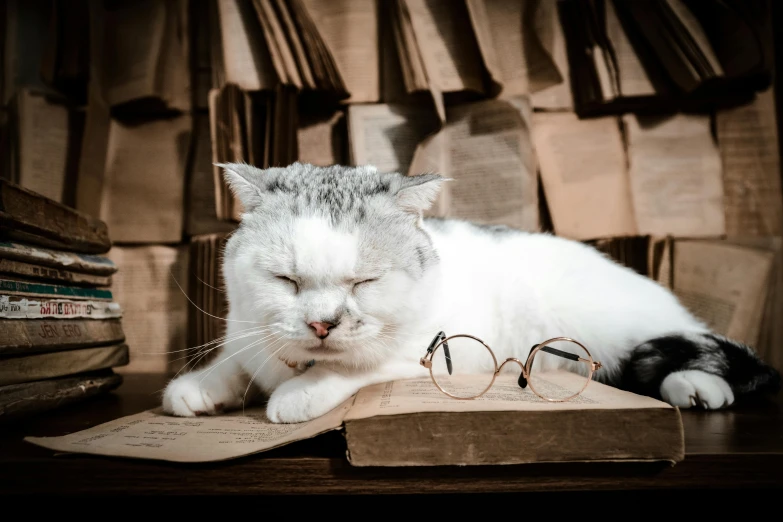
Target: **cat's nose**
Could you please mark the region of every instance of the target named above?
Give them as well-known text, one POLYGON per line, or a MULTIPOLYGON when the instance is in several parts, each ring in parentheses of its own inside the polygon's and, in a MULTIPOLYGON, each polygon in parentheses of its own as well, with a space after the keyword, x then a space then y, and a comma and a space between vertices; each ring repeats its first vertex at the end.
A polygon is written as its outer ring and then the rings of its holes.
POLYGON ((326 338, 329 334, 329 330, 337 325, 329 322, 312 322, 307 325, 315 332, 316 336, 322 339, 326 338))

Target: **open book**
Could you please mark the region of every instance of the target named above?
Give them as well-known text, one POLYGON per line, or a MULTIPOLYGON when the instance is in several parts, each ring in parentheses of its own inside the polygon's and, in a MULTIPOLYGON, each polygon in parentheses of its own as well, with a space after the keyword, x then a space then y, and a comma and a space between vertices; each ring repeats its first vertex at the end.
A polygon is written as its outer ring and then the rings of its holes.
MULTIPOLYGON (((225 460, 260 452, 344 427, 349 461, 356 466, 470 465, 579 461, 667 461, 674 463, 684 459, 684 439, 680 411, 663 402, 593 382, 577 398, 561 403, 547 402, 517 385, 515 374, 502 374, 487 394, 476 400, 455 400, 440 393, 429 378, 394 381, 366 387, 332 411, 311 421, 297 424, 272 424, 259 407, 215 417, 181 418, 166 416, 157 408, 61 437, 26 437, 27 441, 53 450, 82 453, 193 463, 225 460)), ((549 385, 569 390, 581 388, 582 378, 560 371, 547 378, 549 385)))

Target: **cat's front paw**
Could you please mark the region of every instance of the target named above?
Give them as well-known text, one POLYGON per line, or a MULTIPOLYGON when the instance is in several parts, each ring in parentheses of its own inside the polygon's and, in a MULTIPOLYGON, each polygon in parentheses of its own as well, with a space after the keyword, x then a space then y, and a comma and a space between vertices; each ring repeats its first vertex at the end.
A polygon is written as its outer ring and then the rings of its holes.
POLYGON ((697 370, 687 370, 670 373, 663 381, 660 388, 661 397, 667 402, 681 408, 687 408, 699 406, 705 409, 718 409, 730 406, 734 401, 734 395, 728 383, 720 376, 697 370))
POLYGON ((266 410, 267 416, 273 423, 297 423, 311 420, 324 414, 336 407, 340 402, 343 396, 337 396, 325 386, 295 378, 283 383, 270 395, 266 410))
POLYGON ((241 403, 241 399, 233 388, 230 383, 225 383, 218 380, 210 380, 203 384, 197 374, 187 374, 171 381, 164 391, 162 404, 164 412, 175 416, 188 417, 203 415, 213 415, 221 413, 225 410, 237 407, 241 403))

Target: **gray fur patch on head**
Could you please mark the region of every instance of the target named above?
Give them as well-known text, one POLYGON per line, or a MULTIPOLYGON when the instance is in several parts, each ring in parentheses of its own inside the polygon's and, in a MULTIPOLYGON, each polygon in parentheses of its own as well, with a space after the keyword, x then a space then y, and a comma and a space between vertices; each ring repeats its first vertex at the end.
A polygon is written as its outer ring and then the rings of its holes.
POLYGON ((288 167, 261 169, 245 164, 222 164, 228 184, 240 200, 245 210, 241 228, 255 230, 255 240, 281 242, 285 240, 285 233, 274 234, 299 217, 322 217, 334 228, 357 234, 363 249, 362 255, 368 259, 374 258, 379 263, 387 261, 396 266, 403 265, 413 275, 418 275, 439 260, 429 237, 420 226, 422 212, 429 207, 437 196, 443 177, 433 174, 406 176, 396 173, 382 173, 372 166, 336 166, 322 167, 296 162, 288 167))

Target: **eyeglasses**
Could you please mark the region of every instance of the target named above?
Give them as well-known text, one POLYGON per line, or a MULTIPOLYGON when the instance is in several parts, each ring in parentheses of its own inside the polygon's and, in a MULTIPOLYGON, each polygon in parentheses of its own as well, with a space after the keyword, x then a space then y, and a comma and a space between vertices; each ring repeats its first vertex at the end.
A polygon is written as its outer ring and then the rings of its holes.
POLYGON ((493 386, 496 378, 506 364, 513 361, 521 367, 521 374, 517 382, 523 390, 529 385, 532 392, 540 398, 550 402, 566 402, 581 394, 590 382, 595 371, 602 367, 600 362, 594 361, 587 348, 577 341, 567 337, 556 337, 533 346, 524 364, 517 358, 508 358, 498 366, 497 360, 490 347, 481 340, 471 335, 461 334, 448 337, 441 331, 435 337, 427 349, 427 353, 420 360, 420 364, 428 369, 435 385, 441 392, 455 399, 469 400, 481 397, 493 386), (552 373, 564 371, 569 372, 568 387, 560 386, 552 373), (450 376, 455 372, 473 374, 456 380, 450 376), (470 368, 470 372, 460 372, 460 368, 470 368))

